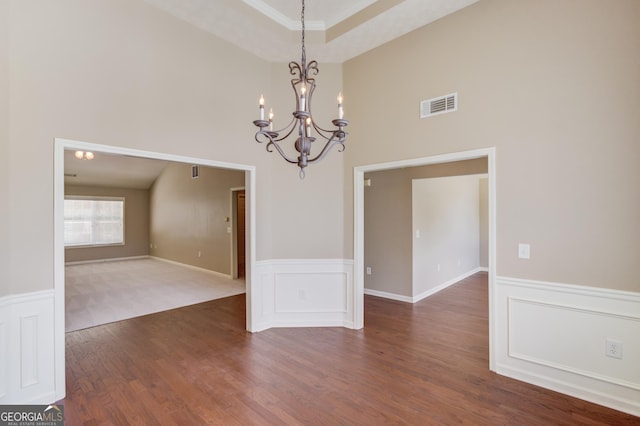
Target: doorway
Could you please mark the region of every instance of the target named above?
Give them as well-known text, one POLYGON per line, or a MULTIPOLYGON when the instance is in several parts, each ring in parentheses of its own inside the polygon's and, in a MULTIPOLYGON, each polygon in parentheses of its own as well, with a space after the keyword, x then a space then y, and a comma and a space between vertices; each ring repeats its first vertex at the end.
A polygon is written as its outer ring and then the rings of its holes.
POLYGON ((65 267, 64 238, 64 150, 79 150, 177 162, 198 165, 244 171, 245 175, 245 207, 247 224, 246 239, 246 284, 246 327, 248 331, 253 331, 258 328, 251 320, 258 317, 251 314, 253 309, 258 309, 258 304, 253 302, 251 288, 251 270, 254 266, 256 256, 255 243, 255 192, 256 182, 254 166, 246 165, 168 154, 125 148, 57 138, 54 141, 54 261, 54 356, 55 400, 63 399, 65 395, 65 267))
POLYGON ((482 158, 487 158, 488 214, 488 270, 489 292, 489 369, 495 371, 495 349, 496 324, 494 308, 496 263, 496 171, 495 148, 480 149, 393 162, 354 167, 354 295, 353 299, 354 319, 354 329, 364 328, 364 276, 365 272, 364 257, 364 174, 370 172, 461 161, 482 158))
POLYGON ((241 279, 246 277, 246 198, 245 187, 241 188, 231 188, 232 222, 231 231, 232 235, 231 242, 231 263, 232 277, 235 279, 241 279))

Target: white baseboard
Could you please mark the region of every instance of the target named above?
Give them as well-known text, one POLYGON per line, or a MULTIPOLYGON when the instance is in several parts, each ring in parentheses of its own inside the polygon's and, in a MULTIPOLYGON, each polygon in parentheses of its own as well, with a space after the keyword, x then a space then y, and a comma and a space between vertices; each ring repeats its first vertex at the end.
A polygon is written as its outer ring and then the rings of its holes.
POLYGON ((353 261, 344 259, 279 259, 256 262, 252 290, 252 304, 258 305, 252 308, 254 327, 251 331, 259 331, 273 327, 308 327, 331 326, 354 327, 354 311, 353 261))
POLYGON ((511 377, 635 415, 640 417, 640 293, 627 292, 605 289, 504 277, 497 277, 495 289, 496 353, 496 372, 511 377), (605 356, 605 339, 615 340, 623 343, 622 360, 605 356))
POLYGON ((54 290, 49 290, 17 295, 11 295, 0 298, 0 404, 43 404, 55 401, 54 354, 54 290))
POLYGON ((165 262, 172 264, 181 266, 195 270, 208 273, 224 278, 230 279, 233 277, 229 274, 226 274, 219 272, 187 264, 159 257, 153 256, 146 256, 149 258, 165 262))
POLYGON ((142 255, 140 256, 121 257, 115 258, 111 258, 99 259, 79 261, 65 262, 65 266, 79 265, 83 264, 100 263, 111 262, 124 261, 133 260, 146 259, 150 257, 149 255, 142 255))
POLYGON ((65 266, 79 265, 84 264, 98 263, 111 262, 124 261, 146 259, 153 259, 161 261, 204 272, 216 275, 225 278, 231 278, 231 275, 187 264, 159 257, 148 255, 141 256, 137 256, 101 259, 69 262, 65 262, 65 266))
POLYGON ((415 303, 436 293, 473 275, 478 272, 487 272, 489 269, 479 267, 460 275, 437 286, 431 289, 413 297, 375 290, 364 288, 364 294, 385 298, 408 303, 415 303))
POLYGON ((413 297, 413 304, 438 292, 443 290, 450 286, 455 284, 481 271, 482 269, 478 267, 451 279, 431 289, 424 292, 413 297))
POLYGON ((408 303, 414 303, 413 297, 387 292, 364 288, 364 294, 367 295, 379 297, 397 301, 408 303))

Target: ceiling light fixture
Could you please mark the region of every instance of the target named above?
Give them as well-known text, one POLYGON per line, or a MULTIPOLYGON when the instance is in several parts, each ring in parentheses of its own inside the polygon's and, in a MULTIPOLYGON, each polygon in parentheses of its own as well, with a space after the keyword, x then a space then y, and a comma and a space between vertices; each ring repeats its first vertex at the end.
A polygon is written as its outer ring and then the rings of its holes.
POLYGON ((94 158, 94 154, 92 152, 88 152, 77 150, 74 154, 75 158, 79 159, 80 160, 91 160, 94 158))
POLYGON ((306 165, 318 162, 335 146, 339 144, 339 152, 343 151, 348 133, 343 130, 350 123, 343 118, 342 94, 338 94, 338 118, 331 121, 337 129, 329 130, 322 128, 314 121, 311 110, 311 102, 316 85, 314 76, 318 74, 318 63, 314 60, 306 63, 305 36, 305 2, 302 0, 301 22, 302 26, 301 37, 301 63, 293 61, 289 63, 290 74, 295 77, 290 81, 296 97, 296 107, 293 113, 293 120, 281 130, 273 131, 273 111, 270 110, 268 121, 265 117, 265 102, 262 94, 259 100, 260 119, 252 122, 260 129, 256 132, 255 138, 258 143, 267 142, 266 146, 267 152, 273 152, 272 147, 289 163, 296 164, 300 169, 300 179, 304 178, 306 165), (294 146, 299 155, 297 159, 290 157, 279 144, 289 137, 297 129, 297 137, 294 146), (316 156, 312 157, 311 152, 312 144, 316 139, 314 133, 327 141, 322 149, 316 156))

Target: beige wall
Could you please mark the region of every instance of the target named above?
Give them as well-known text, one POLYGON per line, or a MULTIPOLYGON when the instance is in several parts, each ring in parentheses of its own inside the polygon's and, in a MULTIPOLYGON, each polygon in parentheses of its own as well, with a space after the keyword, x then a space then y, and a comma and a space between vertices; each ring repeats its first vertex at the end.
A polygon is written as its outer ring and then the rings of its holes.
POLYGON ((65 249, 65 262, 85 261, 149 255, 149 190, 140 189, 97 187, 93 187, 70 185, 65 185, 65 195, 105 196, 112 197, 125 197, 125 203, 125 244, 101 247, 69 248, 65 249))
POLYGON ((413 283, 412 296, 418 296, 432 292, 437 288, 478 268, 480 256, 480 208, 479 175, 423 179, 414 179, 412 183, 413 195, 412 199, 413 243, 413 283))
MULTIPOLYGON (((640 143, 640 2, 633 0, 606 2, 599 0, 568 1, 546 0, 484 0, 344 64, 345 92, 351 100, 352 139, 345 157, 347 186, 345 218, 352 218, 352 167, 487 147, 496 147, 497 179, 497 275, 560 282, 625 290, 640 291, 635 269, 640 253, 640 190, 640 143), (459 111, 426 119, 418 118, 419 101, 457 91, 459 95, 459 111), (522 242, 531 244, 531 260, 517 259, 517 244, 522 242)), ((352 252, 352 240, 345 237, 346 251, 352 252)), ((351 235, 352 229, 347 227, 345 235, 351 235)))
MULTIPOLYGON (((276 105, 277 118, 290 118, 293 100, 286 64, 270 64, 139 0, 60 0, 53 2, 30 0, 0 2, 10 10, 0 19, 7 20, 9 43, 0 34, 0 57, 9 57, 9 78, 0 71, 0 88, 10 86, 9 115, 0 105, 0 133, 8 117, 9 132, 8 157, 2 156, 0 187, 8 212, 3 214, 11 218, 8 238, 0 240, 0 250, 10 253, 11 270, 0 268, 9 278, 2 285, 1 294, 18 294, 53 288, 53 140, 57 137, 183 156, 251 165, 256 167, 257 220, 256 241, 257 258, 344 258, 343 231, 343 183, 341 154, 335 154, 319 167, 310 167, 305 182, 299 181, 296 169, 254 141, 257 101, 261 93, 276 105)), ((342 66, 321 64, 314 108, 320 118, 335 112, 335 97, 342 85, 342 66)), ((291 52, 295 60, 299 52, 291 52)))
POLYGON ((9 212, 9 201, 10 181, 9 160, 10 156, 9 149, 9 63, 8 18, 9 14, 7 1, 0 1, 0 196, 0 296, 9 293, 10 266, 11 262, 10 256, 9 231, 11 224, 11 218, 9 212))
POLYGON ((371 187, 365 187, 364 208, 364 258, 365 266, 372 266, 372 275, 365 275, 365 288, 413 297, 412 281, 413 260, 412 235, 412 180, 416 179, 487 173, 487 159, 479 159, 373 172, 365 174, 365 179, 371 179, 371 187))
POLYGON ((53 288, 53 139, 57 137, 256 166, 257 184, 257 258, 351 258, 353 251, 353 166, 496 146, 497 172, 497 271, 499 275, 639 291, 633 268, 640 255, 640 191, 636 190, 640 177, 640 83, 640 3, 636 0, 520 0, 485 0, 341 65, 321 64, 315 110, 319 117, 330 117, 335 107, 335 96, 344 81, 345 115, 351 122, 346 152, 332 155, 319 167, 310 167, 305 182, 298 180, 296 170, 253 141, 257 97, 262 93, 275 104, 277 117, 288 117, 292 106, 286 64, 269 64, 139 0, 59 0, 54 2, 7 0, 0 7, 0 49, 0 92, 9 90, 8 105, 0 106, 0 136, 9 132, 8 145, 2 146, 0 181, 3 203, 2 215, 10 225, 0 229, 0 253, 10 253, 0 265, 3 280, 0 294, 14 294, 53 288), (459 111, 423 120, 418 119, 419 100, 458 91, 459 111), (517 243, 531 243, 531 260, 517 259, 517 243), (30 173, 24 173, 27 158, 30 173))
POLYGON ((150 188, 151 217, 150 221, 151 243, 151 255, 199 267, 226 274, 231 274, 230 264, 231 260, 231 234, 227 232, 227 227, 231 227, 231 189, 244 186, 244 172, 199 166, 199 178, 191 179, 191 164, 170 163, 150 188))
POLYGON ((365 175, 365 179, 371 179, 371 187, 365 187, 364 196, 364 266, 372 268, 372 275, 364 275, 364 285, 366 289, 381 291, 408 296, 412 296, 412 240, 411 179, 407 169, 400 169, 369 173, 365 175))

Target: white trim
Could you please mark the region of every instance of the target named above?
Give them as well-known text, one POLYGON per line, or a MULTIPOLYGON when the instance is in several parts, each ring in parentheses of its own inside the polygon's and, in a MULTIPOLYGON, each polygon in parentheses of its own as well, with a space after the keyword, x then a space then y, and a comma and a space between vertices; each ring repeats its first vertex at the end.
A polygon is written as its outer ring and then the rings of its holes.
POLYGON ((54 389, 55 378, 54 359, 54 325, 51 320, 54 316, 55 290, 44 290, 25 294, 11 295, 0 298, 0 404, 44 404, 56 401, 54 389))
POLYGON ((406 303, 415 303, 413 297, 382 291, 364 288, 364 294, 367 295, 398 301, 406 303))
POLYGON ((261 266, 267 265, 274 266, 278 266, 289 267, 293 266, 297 267, 301 267, 317 265, 334 265, 338 263, 345 265, 353 265, 353 261, 349 259, 331 258, 325 258, 321 259, 276 259, 256 261, 256 265, 261 266))
MULTIPOLYGON (((255 9, 267 17, 291 31, 296 31, 301 30, 301 22, 297 19, 295 20, 290 18, 276 9, 261 0, 242 0, 247 4, 255 9)), ((305 29, 312 31, 326 31, 325 23, 322 21, 310 21, 305 19, 305 29)))
MULTIPOLYGON (((541 365, 569 372, 591 378, 612 383, 621 386, 640 391, 640 382, 634 383, 605 374, 599 374, 582 368, 578 368, 564 363, 553 362, 539 357, 532 356, 515 351, 510 344, 507 354, 511 357, 535 363, 541 365)), ((516 310, 515 304, 524 304, 537 305, 560 310, 568 310, 576 312, 589 314, 593 316, 606 316, 627 321, 634 321, 640 323, 640 316, 620 315, 605 310, 585 309, 575 305, 550 303, 513 297, 508 297, 508 308, 510 312, 516 310)))
POLYGON ((187 268, 198 271, 207 273, 223 278, 231 279, 233 277, 229 274, 226 274, 208 269, 191 265, 176 261, 168 259, 150 255, 149 258, 160 261, 179 266, 187 268))
POLYGON ((364 295, 370 295, 389 299, 409 303, 416 303, 449 287, 479 272, 487 272, 487 268, 479 267, 458 276, 439 285, 416 296, 407 296, 370 289, 364 288, 364 295))
POLYGON ((149 255, 143 255, 139 256, 133 256, 125 257, 111 258, 97 259, 91 260, 77 261, 65 262, 65 266, 69 266, 85 264, 98 263, 113 262, 122 261, 135 260, 146 259, 150 257, 149 255))
POLYGON ((54 138, 54 145, 54 299, 54 346, 51 352, 54 360, 55 379, 53 392, 55 396, 50 402, 65 398, 65 306, 64 301, 65 297, 64 246, 64 211, 63 207, 64 193, 64 153, 65 149, 108 153, 155 159, 244 171, 248 217, 247 236, 247 274, 245 278, 246 286, 246 327, 248 331, 255 331, 257 327, 253 320, 257 315, 252 311, 259 308, 254 299, 252 289, 252 282, 253 270, 256 257, 256 198, 255 194, 256 182, 256 166, 155 152, 85 142, 60 138, 54 138))
POLYGON ((496 331, 498 326, 494 308, 496 259, 496 149, 492 147, 473 150, 405 160, 359 166, 354 167, 354 268, 353 272, 354 286, 354 328, 359 329, 364 326, 364 173, 369 172, 443 163, 481 158, 488 158, 488 176, 489 242, 488 256, 489 260, 488 272, 489 292, 489 370, 496 371, 496 354, 495 341, 496 331))
MULTIPOLYGON (((350 6, 346 6, 339 15, 325 21, 320 20, 310 21, 305 18, 305 28, 310 31, 325 31, 328 29, 375 3, 375 0, 361 0, 350 6)), ((252 7, 269 18, 291 31, 301 31, 301 25, 300 18, 292 19, 271 6, 262 0, 243 0, 243 2, 252 7)))
POLYGON ((640 371, 636 368, 640 353, 640 343, 637 338, 640 333, 640 293, 508 277, 496 277, 496 314, 500 323, 496 337, 497 353, 497 373, 638 416, 640 415, 640 371), (609 337, 625 342, 625 350, 623 359, 608 358, 605 354, 605 341, 609 337))
POLYGON ((258 315, 254 320, 258 326, 257 331, 275 327, 318 327, 338 326, 353 328, 354 318, 352 298, 353 294, 353 262, 348 259, 275 259, 258 261, 255 265, 255 277, 254 294, 258 315))
POLYGON ((640 293, 596 287, 585 286, 573 284, 534 280, 498 276, 496 279, 496 285, 536 289, 555 292, 556 293, 563 293, 575 295, 583 295, 598 298, 604 298, 616 300, 629 301, 640 304, 640 293))
POLYGON ((76 147, 83 150, 81 145, 75 145, 69 141, 59 140, 54 140, 54 210, 53 214, 54 238, 54 305, 54 349, 53 353, 54 363, 54 400, 62 400, 66 394, 65 349, 65 258, 64 235, 64 152, 65 148, 73 149, 76 147))
POLYGON ((447 281, 435 287, 417 295, 413 297, 413 303, 415 303, 439 292, 481 271, 480 267, 472 270, 462 274, 447 281))
POLYGON ((614 396, 607 392, 603 392, 595 389, 588 385, 586 386, 568 383, 562 379, 557 379, 551 376, 544 374, 539 374, 525 369, 497 363, 497 373, 505 376, 564 394, 633 415, 640 416, 640 405, 637 399, 614 396))

